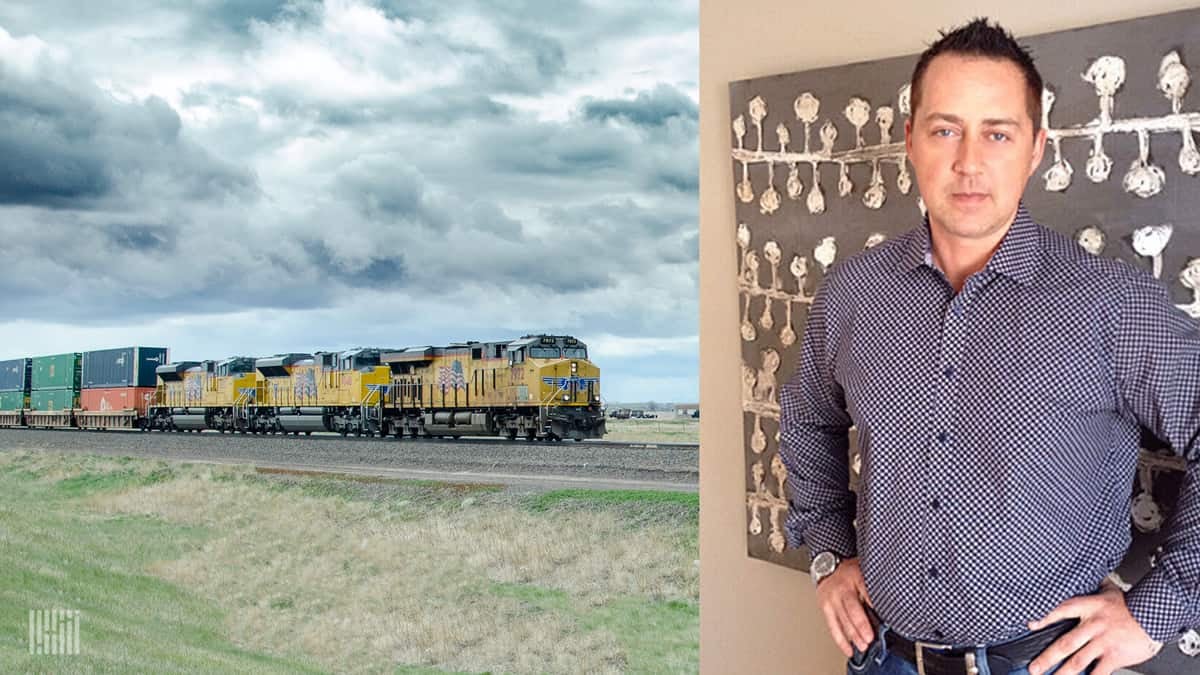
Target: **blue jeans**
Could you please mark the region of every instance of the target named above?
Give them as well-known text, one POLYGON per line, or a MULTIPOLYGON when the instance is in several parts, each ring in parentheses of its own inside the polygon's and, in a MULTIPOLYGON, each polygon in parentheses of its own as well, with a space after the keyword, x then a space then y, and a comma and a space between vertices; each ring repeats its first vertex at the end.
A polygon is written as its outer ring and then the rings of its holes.
MULTIPOLYGON (((894 652, 888 652, 881 639, 891 628, 883 623, 864 654, 855 647, 853 654, 847 665, 847 675, 917 675, 918 672, 915 665, 894 652)), ((1023 666, 1004 673, 993 673, 988 666, 983 647, 977 650, 977 665, 980 675, 1028 675, 1028 668, 1023 666)), ((1066 663, 1066 659, 1050 668, 1044 675, 1051 675, 1066 663)), ((1084 670, 1082 675, 1090 675, 1093 671, 1094 663, 1084 670)), ((996 646, 1005 642, 999 642, 988 646, 996 646)))

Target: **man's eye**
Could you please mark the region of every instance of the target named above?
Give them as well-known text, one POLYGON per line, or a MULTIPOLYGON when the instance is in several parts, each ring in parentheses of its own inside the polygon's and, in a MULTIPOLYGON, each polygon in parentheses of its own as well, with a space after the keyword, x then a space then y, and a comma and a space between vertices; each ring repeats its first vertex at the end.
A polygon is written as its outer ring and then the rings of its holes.
POLYGON ((1001 142, 1009 140, 1008 134, 1001 132, 992 132, 990 135, 993 140, 1001 142))
POLYGON ((940 129, 936 129, 934 132, 934 136, 944 137, 948 137, 953 134, 952 130, 944 128, 940 129))

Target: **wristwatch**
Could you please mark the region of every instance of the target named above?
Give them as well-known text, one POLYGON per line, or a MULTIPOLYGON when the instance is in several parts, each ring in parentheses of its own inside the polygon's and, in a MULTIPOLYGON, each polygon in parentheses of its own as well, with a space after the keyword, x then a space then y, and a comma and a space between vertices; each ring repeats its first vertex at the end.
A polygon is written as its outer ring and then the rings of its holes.
POLYGON ((815 587, 823 579, 833 573, 841 560, 837 555, 829 551, 824 551, 813 557, 810 572, 815 587))

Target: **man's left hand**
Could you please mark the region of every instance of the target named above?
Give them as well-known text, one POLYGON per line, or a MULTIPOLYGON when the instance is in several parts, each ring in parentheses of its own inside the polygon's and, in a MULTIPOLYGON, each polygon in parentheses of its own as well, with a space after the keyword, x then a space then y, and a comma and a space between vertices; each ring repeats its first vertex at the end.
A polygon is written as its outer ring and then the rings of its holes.
POLYGON ((1163 644, 1153 641, 1128 610, 1122 590, 1106 578, 1100 593, 1068 599, 1040 620, 1030 623, 1029 628, 1036 630, 1065 619, 1078 617, 1081 621, 1076 627, 1056 640, 1028 665, 1029 675, 1042 675, 1056 664, 1071 656, 1054 675, 1077 675, 1097 661, 1092 675, 1112 675, 1116 670, 1144 662, 1155 656, 1163 644))

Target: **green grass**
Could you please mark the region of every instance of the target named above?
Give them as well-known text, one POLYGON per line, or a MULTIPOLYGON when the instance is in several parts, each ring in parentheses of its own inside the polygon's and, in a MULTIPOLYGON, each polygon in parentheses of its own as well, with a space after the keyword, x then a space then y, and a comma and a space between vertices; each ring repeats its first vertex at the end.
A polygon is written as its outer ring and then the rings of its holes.
POLYGON ((257 473, 253 469, 76 455, 0 453, 0 672, 321 672, 325 669, 407 674, 559 671, 588 662, 588 672, 672 673, 698 670, 697 494, 670 492, 562 490, 533 494, 497 486, 318 475, 257 473), (81 609, 81 656, 30 656, 26 642, 29 609, 81 609), (398 658, 394 632, 370 633, 397 622, 429 645, 398 658), (343 617, 351 617, 356 646, 391 636, 387 649, 341 652, 343 617), (274 632, 255 628, 273 622, 274 632))
POLYGON ((661 491, 562 489, 540 493, 530 498, 528 505, 530 509, 536 512, 545 512, 557 506, 568 506, 584 508, 608 507, 626 505, 652 505, 663 504, 678 505, 695 510, 698 515, 699 503, 699 494, 693 493, 661 491))
POLYGON ((178 557, 212 536, 205 529, 166 523, 154 518, 121 515, 105 516, 91 513, 80 503, 85 496, 168 480, 172 472, 152 462, 135 469, 115 467, 125 463, 109 462, 108 472, 89 460, 77 474, 53 481, 51 469, 28 458, 3 465, 0 475, 0 672, 42 672, 151 673, 178 672, 323 672, 303 658, 284 658, 241 649, 223 631, 223 613, 217 606, 150 574, 147 570, 156 561, 178 557), (37 656, 28 654, 28 610, 56 608, 80 609, 80 654, 76 656, 37 656))

